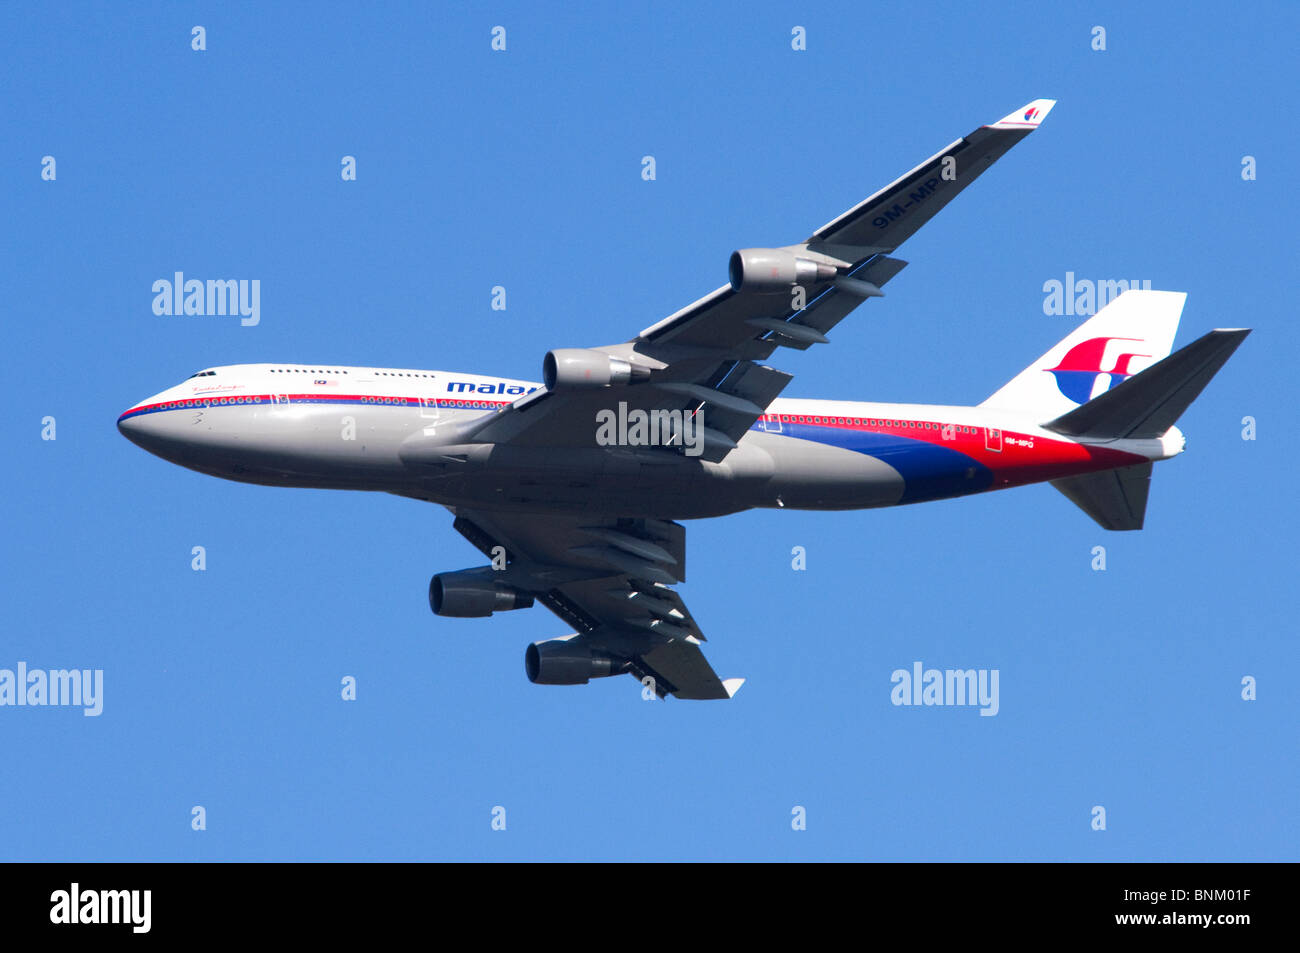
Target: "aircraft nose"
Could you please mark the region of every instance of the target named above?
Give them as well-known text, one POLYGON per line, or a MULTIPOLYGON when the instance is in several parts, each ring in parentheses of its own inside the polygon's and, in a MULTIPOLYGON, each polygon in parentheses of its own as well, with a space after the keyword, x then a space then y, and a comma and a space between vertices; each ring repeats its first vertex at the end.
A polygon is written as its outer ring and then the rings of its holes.
POLYGON ((163 455, 169 448, 170 443, 164 422, 159 419, 166 415, 155 412, 158 400, 152 399, 136 405, 119 415, 117 422, 118 431, 134 444, 154 454, 163 455))
POLYGON ((147 401, 134 405, 119 416, 117 422, 118 431, 134 442, 138 442, 138 438, 148 432, 148 406, 150 402, 147 401))
POLYGON ((119 432, 130 439, 131 436, 138 431, 139 427, 138 421, 128 411, 120 415, 117 421, 117 425, 119 432))

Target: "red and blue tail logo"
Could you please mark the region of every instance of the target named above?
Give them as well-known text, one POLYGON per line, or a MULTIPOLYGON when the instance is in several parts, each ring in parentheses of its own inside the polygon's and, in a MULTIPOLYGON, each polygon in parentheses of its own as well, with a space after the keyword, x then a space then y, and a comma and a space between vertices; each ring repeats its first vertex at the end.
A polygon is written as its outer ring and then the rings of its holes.
POLYGON ((1103 371, 1101 364, 1110 341, 1136 341, 1141 339, 1100 337, 1084 341, 1071 348, 1063 357, 1057 367, 1044 369, 1054 375, 1058 388, 1063 395, 1075 403, 1084 404, 1090 399, 1098 377, 1102 374, 1110 374, 1110 381, 1107 390, 1133 375, 1129 369, 1132 359, 1136 357, 1147 357, 1151 355, 1128 352, 1121 353, 1116 359, 1112 369, 1103 371))
POLYGON ((1032 107, 1024 113, 1024 120, 1029 121, 1038 115, 1039 111, 1037 107, 1032 107))

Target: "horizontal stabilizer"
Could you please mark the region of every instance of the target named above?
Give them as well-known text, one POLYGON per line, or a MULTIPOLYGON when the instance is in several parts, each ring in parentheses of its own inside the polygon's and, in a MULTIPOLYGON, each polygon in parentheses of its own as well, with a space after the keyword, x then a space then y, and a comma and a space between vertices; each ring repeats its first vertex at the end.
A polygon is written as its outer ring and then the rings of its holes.
POLYGON ((1075 438, 1096 440, 1158 438, 1167 432, 1223 365, 1249 333, 1251 329, 1216 329, 1078 407, 1045 425, 1050 430, 1075 438))
POLYGON ((1151 462, 1133 466, 1052 481, 1052 485, 1097 522, 1102 527, 1109 530, 1140 530, 1143 526, 1152 469, 1151 462))

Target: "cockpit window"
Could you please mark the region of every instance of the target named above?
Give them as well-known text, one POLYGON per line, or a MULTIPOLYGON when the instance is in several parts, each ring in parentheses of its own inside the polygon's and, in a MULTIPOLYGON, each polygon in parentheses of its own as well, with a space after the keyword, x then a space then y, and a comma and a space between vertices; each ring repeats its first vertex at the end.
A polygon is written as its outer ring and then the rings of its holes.
POLYGON ((211 376, 215 376, 216 372, 212 370, 207 370, 190 375, 190 378, 186 379, 192 379, 198 377, 211 376))

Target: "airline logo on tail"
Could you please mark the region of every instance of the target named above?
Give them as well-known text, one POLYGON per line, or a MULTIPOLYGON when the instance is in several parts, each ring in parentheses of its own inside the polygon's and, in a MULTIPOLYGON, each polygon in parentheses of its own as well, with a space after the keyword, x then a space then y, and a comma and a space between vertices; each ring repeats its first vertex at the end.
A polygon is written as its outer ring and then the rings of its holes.
POLYGON ((1105 373, 1111 375, 1107 390, 1133 375, 1130 366, 1132 358, 1152 356, 1133 352, 1119 353, 1111 370, 1103 370, 1101 365, 1108 345, 1111 341, 1138 341, 1142 339, 1112 337, 1098 337, 1081 342, 1070 349, 1062 358, 1057 367, 1043 369, 1054 375, 1058 389, 1068 399, 1080 405, 1091 399, 1098 377, 1105 373))

